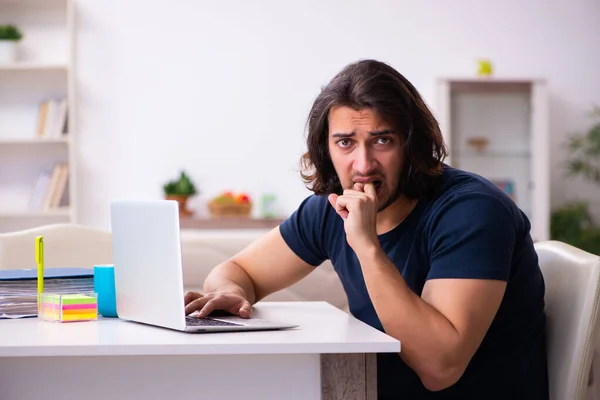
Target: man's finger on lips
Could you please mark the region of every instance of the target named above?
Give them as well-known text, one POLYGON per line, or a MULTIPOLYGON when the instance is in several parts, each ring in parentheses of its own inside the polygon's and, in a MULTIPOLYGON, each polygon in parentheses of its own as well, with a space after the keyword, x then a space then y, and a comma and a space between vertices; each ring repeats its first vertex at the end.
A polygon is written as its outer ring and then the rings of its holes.
POLYGON ((376 191, 375 186, 373 183, 369 183, 365 185, 364 189, 366 194, 367 194, 371 196, 376 196, 376 191))
POLYGON ((363 192, 365 184, 363 183, 356 182, 353 186, 354 190, 361 192, 363 192))

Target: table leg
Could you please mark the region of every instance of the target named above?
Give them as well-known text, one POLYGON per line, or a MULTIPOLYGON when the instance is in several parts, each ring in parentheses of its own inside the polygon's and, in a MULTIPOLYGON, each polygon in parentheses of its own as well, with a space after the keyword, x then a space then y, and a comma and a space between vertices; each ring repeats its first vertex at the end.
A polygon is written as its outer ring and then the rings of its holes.
POLYGON ((349 354, 321 354, 321 376, 322 400, 377 400, 377 371, 376 354, 351 353, 349 354))

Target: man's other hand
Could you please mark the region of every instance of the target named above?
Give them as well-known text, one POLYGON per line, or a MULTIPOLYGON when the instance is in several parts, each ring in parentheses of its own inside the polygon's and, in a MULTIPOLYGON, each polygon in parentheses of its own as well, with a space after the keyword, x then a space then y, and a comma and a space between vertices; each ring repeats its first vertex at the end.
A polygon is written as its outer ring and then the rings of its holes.
POLYGON ((199 311, 198 317, 206 317, 212 312, 218 310, 222 310, 232 314, 238 315, 243 318, 249 318, 252 307, 248 300, 239 294, 230 292, 219 292, 204 294, 204 295, 197 292, 188 292, 184 294, 185 311, 186 315, 199 311))

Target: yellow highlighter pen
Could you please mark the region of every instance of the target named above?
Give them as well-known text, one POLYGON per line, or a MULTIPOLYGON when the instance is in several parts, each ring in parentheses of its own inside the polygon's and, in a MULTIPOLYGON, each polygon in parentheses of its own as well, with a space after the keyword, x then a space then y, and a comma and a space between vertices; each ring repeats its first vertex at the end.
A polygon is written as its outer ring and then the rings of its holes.
POLYGON ((36 239, 36 253, 37 273, 38 291, 38 295, 44 292, 44 243, 43 236, 37 236, 36 239))

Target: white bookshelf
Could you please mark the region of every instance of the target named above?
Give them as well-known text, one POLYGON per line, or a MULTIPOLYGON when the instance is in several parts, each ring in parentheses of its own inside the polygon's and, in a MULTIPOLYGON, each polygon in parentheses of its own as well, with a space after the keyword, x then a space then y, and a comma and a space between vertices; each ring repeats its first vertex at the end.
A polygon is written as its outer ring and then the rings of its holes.
POLYGON ((537 241, 547 240, 549 236, 550 205, 548 143, 548 105, 546 84, 543 80, 533 79, 455 78, 440 78, 437 82, 437 96, 436 113, 446 142, 449 148, 449 157, 446 162, 452 166, 477 173, 493 181, 513 194, 515 203, 526 213, 532 225, 532 238, 537 241), (487 141, 487 146, 478 149, 470 141, 476 137, 487 141))
POLYGON ((77 133, 74 129, 76 116, 74 78, 74 10, 72 0, 0 0, 0 25, 11 24, 17 25, 25 37, 18 43, 18 55, 16 61, 9 63, 0 63, 0 233, 53 223, 76 222, 77 198, 75 188, 77 169, 74 143, 77 133), (42 103, 54 112, 46 114, 46 124, 39 124, 42 103), (49 195, 53 172, 56 167, 58 184, 53 195, 49 195), (45 173, 47 187, 40 185, 40 177, 45 173), (67 166, 61 170, 58 165, 67 166))

